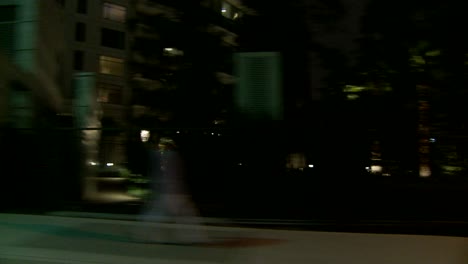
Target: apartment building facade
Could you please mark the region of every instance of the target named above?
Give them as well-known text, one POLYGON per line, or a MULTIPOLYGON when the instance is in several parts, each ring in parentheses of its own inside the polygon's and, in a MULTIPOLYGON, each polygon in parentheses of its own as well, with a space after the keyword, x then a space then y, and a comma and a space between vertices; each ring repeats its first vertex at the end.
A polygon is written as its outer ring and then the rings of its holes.
POLYGON ((1 123, 10 125, 17 128, 32 128, 40 116, 39 112, 45 109, 58 113, 62 111, 63 102, 62 93, 63 78, 62 69, 63 58, 65 51, 65 44, 63 40, 63 13, 62 6, 57 1, 51 0, 36 1, 32 0, 5 0, 0 2, 0 103, 1 107, 0 116, 1 123))
POLYGON ((67 80, 64 94, 68 101, 69 111, 72 111, 73 98, 82 97, 77 94, 84 92, 93 107, 99 121, 104 130, 101 134, 101 142, 99 147, 101 163, 121 163, 125 161, 124 151, 125 133, 106 133, 104 129, 126 128, 128 108, 130 102, 131 92, 128 85, 127 63, 129 46, 126 20, 129 4, 129 0, 111 0, 107 1, 81 0, 67 0, 65 4, 66 19, 65 23, 66 31, 65 39, 68 50, 66 59, 67 63, 64 70, 67 80), (76 79, 86 75, 88 80, 92 75, 92 81, 86 80, 93 87, 86 87, 86 91, 79 91, 78 83, 83 83, 76 79))
MULTIPOLYGON (((216 80, 209 80, 228 87, 232 86, 234 82, 231 59, 238 45, 237 40, 238 35, 237 24, 241 21, 243 14, 250 11, 238 1, 207 0, 198 2, 153 0, 133 0, 131 14, 131 41, 133 48, 130 59, 133 63, 130 72, 130 80, 133 90, 132 103, 133 107, 132 116, 137 119, 147 116, 151 120, 159 119, 164 122, 173 117, 159 107, 156 97, 154 102, 147 99, 152 92, 175 89, 180 86, 180 73, 187 70, 193 69, 194 75, 201 76, 205 74, 209 76, 208 70, 200 65, 209 65, 213 68, 212 76, 216 76, 216 80), (154 50, 147 51, 149 46, 154 47, 154 50), (212 39, 220 39, 215 43, 212 39), (153 25, 160 23, 159 27, 153 25), (224 62, 221 56, 225 56, 224 62)), ((202 97, 203 82, 192 81, 193 89, 187 88, 188 93, 181 97, 189 97, 189 102, 180 104, 179 118, 189 112, 196 118, 194 111, 209 104, 200 104, 199 108, 191 105, 198 97, 202 97)))

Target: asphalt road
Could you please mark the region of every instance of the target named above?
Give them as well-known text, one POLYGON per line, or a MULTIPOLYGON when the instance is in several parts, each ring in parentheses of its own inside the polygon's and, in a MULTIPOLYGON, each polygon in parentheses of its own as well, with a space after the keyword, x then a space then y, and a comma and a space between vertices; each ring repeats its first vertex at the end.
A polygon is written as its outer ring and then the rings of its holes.
POLYGON ((34 264, 69 263, 111 263, 115 264, 126 263, 195 263, 199 264, 230 263, 272 263, 358 264, 412 264, 416 263, 433 264, 468 264, 468 239, 463 237, 352 233, 332 232, 301 231, 230 227, 208 226, 203 227, 216 242, 208 246, 196 245, 191 246, 155 243, 140 243, 129 239, 129 230, 140 228, 151 234, 170 230, 191 231, 201 226, 142 223, 133 221, 111 220, 69 217, 61 217, 7 214, 0 214, 0 263, 5 264, 27 263, 34 264))

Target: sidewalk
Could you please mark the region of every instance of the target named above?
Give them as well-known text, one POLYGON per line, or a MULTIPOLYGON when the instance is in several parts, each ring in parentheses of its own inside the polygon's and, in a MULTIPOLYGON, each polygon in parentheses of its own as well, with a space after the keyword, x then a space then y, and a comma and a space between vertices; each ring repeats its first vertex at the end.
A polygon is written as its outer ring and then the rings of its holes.
POLYGON ((213 263, 263 263, 274 264, 279 263, 350 264, 354 263, 359 264, 407 264, 421 263, 428 264, 468 264, 468 238, 406 235, 388 235, 278 230, 205 226, 206 231, 219 242, 209 246, 192 246, 136 243, 129 238, 129 232, 136 227, 145 228, 150 232, 153 228, 166 229, 191 230, 198 227, 186 225, 143 223, 131 221, 65 217, 9 214, 0 214, 0 263, 5 264, 29 263, 34 264, 69 263, 110 263, 114 264, 161 263, 175 264, 190 263, 204 264, 213 263))

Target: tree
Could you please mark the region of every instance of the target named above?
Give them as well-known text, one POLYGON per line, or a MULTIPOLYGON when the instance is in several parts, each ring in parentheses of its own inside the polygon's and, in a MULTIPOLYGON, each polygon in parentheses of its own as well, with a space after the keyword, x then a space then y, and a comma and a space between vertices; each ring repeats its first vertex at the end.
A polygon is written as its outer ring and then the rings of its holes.
MULTIPOLYGON (((406 135, 418 134, 418 138, 415 143, 407 145, 419 146, 413 150, 422 153, 427 153, 435 144, 429 145, 430 137, 450 138, 447 130, 454 126, 459 126, 466 122, 460 115, 460 107, 465 105, 460 98, 460 94, 464 94, 466 90, 462 88, 467 82, 464 63, 467 50, 463 31, 453 35, 453 29, 467 24, 460 5, 453 2, 424 2, 416 1, 406 2, 384 1, 370 1, 366 15, 363 19, 360 63, 355 71, 359 74, 364 82, 375 87, 387 83, 391 88, 391 92, 385 96, 394 101, 386 111, 392 110, 397 122, 393 123, 388 122, 386 126, 381 126, 382 131, 386 127, 396 127, 406 135), (401 126, 397 120, 412 116, 406 127, 401 126)), ((398 146, 393 140, 388 145, 398 146)), ((373 113, 379 108, 372 108, 373 113)))

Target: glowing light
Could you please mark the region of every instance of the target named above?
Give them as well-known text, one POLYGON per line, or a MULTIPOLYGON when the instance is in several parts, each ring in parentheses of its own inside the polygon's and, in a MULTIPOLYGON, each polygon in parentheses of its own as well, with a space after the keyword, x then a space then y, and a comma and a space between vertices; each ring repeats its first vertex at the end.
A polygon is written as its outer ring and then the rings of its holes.
POLYGON ((114 166, 114 163, 108 163, 105 165, 109 167, 114 166))
POLYGON ((377 173, 382 172, 382 166, 378 165, 372 165, 371 168, 370 167, 372 173, 377 173))
POLYGON ((311 164, 308 165, 309 168, 313 168, 315 166, 311 164))
POLYGON ((141 140, 142 142, 146 142, 148 141, 150 136, 150 132, 147 130, 141 130, 140 134, 141 140))
POLYGON ((221 10, 222 13, 226 13, 227 11, 228 10, 224 8, 222 9, 221 10))
POLYGON ((174 50, 173 48, 165 48, 164 50, 168 52, 170 52, 174 50))
POLYGON ((431 171, 429 166, 427 165, 421 165, 419 171, 419 172, 420 177, 430 177, 431 175, 431 171))
POLYGON ((95 162, 89 162, 90 165, 95 166, 98 164, 95 162))

